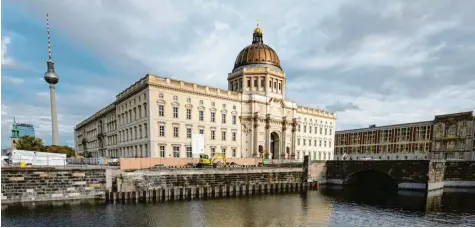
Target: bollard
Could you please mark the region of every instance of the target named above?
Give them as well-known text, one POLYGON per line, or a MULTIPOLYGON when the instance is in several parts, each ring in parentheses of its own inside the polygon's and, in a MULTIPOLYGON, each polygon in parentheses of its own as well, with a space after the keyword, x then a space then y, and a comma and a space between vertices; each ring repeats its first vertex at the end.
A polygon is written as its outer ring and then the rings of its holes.
POLYGON ((235 185, 235 188, 236 196, 240 196, 241 194, 241 186, 239 185, 235 185))
POLYGON ((195 188, 194 186, 190 188, 190 199, 194 199, 196 195, 196 186, 195 188))
POLYGON ((220 194, 220 188, 216 186, 215 188, 214 186, 214 196, 215 198, 219 198, 220 194))
POLYGON ((199 199, 203 197, 204 191, 203 187, 201 185, 198 190, 198 197, 199 199))
POLYGON ((253 194, 254 189, 254 185, 248 185, 248 195, 252 196, 253 194))
POLYGON ((225 185, 223 186, 221 186, 221 197, 223 197, 223 198, 227 196, 227 186, 225 185))
POLYGON ((242 195, 245 196, 247 194, 247 190, 246 185, 242 185, 241 187, 242 191, 242 195))
POLYGON ((164 190, 163 200, 166 201, 168 200, 170 192, 170 189, 168 188, 164 188, 163 192, 164 190))
POLYGON ((231 196, 235 196, 235 191, 234 187, 235 187, 233 184, 232 186, 228 186, 229 194, 227 195, 231 196))

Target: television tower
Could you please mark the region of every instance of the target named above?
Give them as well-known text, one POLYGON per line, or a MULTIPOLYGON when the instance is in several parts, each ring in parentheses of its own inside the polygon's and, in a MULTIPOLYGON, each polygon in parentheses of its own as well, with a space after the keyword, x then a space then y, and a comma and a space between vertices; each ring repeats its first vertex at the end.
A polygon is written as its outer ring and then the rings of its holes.
POLYGON ((44 76, 45 81, 49 84, 50 92, 51 109, 52 129, 52 145, 59 145, 59 140, 58 125, 56 105, 55 96, 55 84, 59 83, 59 78, 57 74, 55 73, 54 68, 54 64, 52 60, 51 46, 50 33, 48 14, 46 14, 46 21, 48 41, 48 53, 47 70, 44 76))

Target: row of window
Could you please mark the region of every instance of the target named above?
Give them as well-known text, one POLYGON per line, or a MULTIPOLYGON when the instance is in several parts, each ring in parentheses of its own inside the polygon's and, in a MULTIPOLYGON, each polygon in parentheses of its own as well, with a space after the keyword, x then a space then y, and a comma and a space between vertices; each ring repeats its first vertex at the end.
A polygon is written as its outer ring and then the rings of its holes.
POLYGON ((143 126, 143 130, 142 127, 142 125, 131 127, 121 130, 118 132, 119 138, 119 142, 126 142, 128 141, 140 139, 149 137, 148 136, 148 128, 146 122, 143 126))
MULTIPOLYGON (((319 130, 319 134, 322 135, 324 131, 324 135, 332 135, 332 128, 326 128, 320 127, 319 129, 316 125, 314 128, 314 134, 318 134, 318 128, 319 130)), ((307 125, 304 125, 303 128, 303 133, 307 133, 307 125)), ((312 134, 312 126, 308 126, 308 133, 312 134)), ((298 132, 301 132, 302 128, 301 129, 301 125, 298 125, 298 132)))
MULTIPOLYGON (((308 155, 311 161, 312 160, 331 160, 331 152, 313 151, 302 151, 302 159, 303 157, 303 156, 308 155)), ((300 159, 301 152, 298 150, 296 154, 296 158, 297 160, 300 159)))
MULTIPOLYGON (((159 137, 165 137, 166 135, 165 127, 165 123, 159 123, 159 137)), ((180 127, 175 125, 173 127, 173 137, 176 138, 180 138, 180 127)), ((191 140, 192 134, 192 128, 190 127, 186 127, 186 138, 190 138, 191 140)), ((216 140, 216 130, 211 128, 210 133, 210 139, 212 140, 216 140)), ((221 140, 226 142, 227 138, 227 134, 226 130, 221 130, 221 140)), ((231 135, 231 139, 232 141, 236 141, 237 136, 237 132, 233 131, 231 135)), ((205 131, 204 127, 199 129, 199 134, 204 135, 205 135, 205 131)))
POLYGON ((122 125, 130 123, 133 121, 135 121, 148 116, 147 107, 147 103, 143 103, 143 107, 142 105, 138 105, 138 107, 134 107, 125 112, 118 115, 118 122, 122 125))
MULTIPOLYGON (((158 116, 161 117, 165 117, 165 106, 163 105, 158 105, 158 116)), ((179 107, 172 107, 173 110, 172 115, 173 118, 178 119, 179 117, 179 107)), ((186 118, 187 120, 191 120, 193 119, 192 110, 193 109, 186 109, 186 118)), ((216 113, 214 112, 210 112, 210 122, 216 123, 216 113)), ((204 111, 199 109, 198 116, 199 121, 204 121, 204 111)), ((227 114, 221 114, 221 123, 226 125, 227 121, 227 114)), ((236 115, 232 115, 232 123, 234 126, 237 122, 237 117, 236 115)))
POLYGON ((136 158, 150 157, 149 151, 148 148, 148 144, 142 144, 140 145, 128 146, 116 149, 115 151, 113 150, 108 153, 110 153, 110 157, 133 157, 131 158, 138 157, 136 158))
POLYGON ((136 106, 137 103, 142 103, 141 102, 143 96, 143 100, 145 101, 147 100, 147 96, 145 92, 144 94, 138 96, 132 100, 130 99, 127 103, 127 101, 122 103, 118 108, 119 113, 120 112, 123 112, 128 109, 131 108, 133 107, 131 106, 136 106), (137 101, 138 99, 138 102, 137 101))
POLYGON ((414 152, 429 152, 430 148, 430 143, 418 143, 414 144, 400 144, 384 145, 380 145, 378 150, 378 146, 374 145, 370 146, 353 146, 348 148, 344 147, 335 147, 335 153, 343 155, 345 153, 351 154, 352 153, 358 153, 362 154, 367 153, 391 153, 414 152))
MULTIPOLYGON (((179 101, 179 97, 177 95, 173 95, 173 101, 179 101)), ((162 93, 160 93, 159 96, 160 99, 164 99, 164 94, 162 93)), ((191 104, 192 102, 191 98, 187 98, 187 103, 191 104)), ((199 103, 200 105, 204 105, 204 100, 200 100, 199 103)), ((215 107, 216 103, 215 102, 211 102, 211 107, 215 107)), ((222 105, 223 110, 224 109, 226 109, 226 105, 224 102, 222 105)), ((236 105, 233 105, 233 110, 236 110, 236 105)))
MULTIPOLYGON (((325 140, 327 139, 323 140, 323 147, 327 147, 327 140, 325 140)), ((310 138, 308 141, 308 146, 312 146, 312 141, 310 138)), ((332 143, 332 140, 328 140, 328 147, 331 147, 332 143)), ((313 141, 313 143, 314 141, 313 146, 317 146, 317 141, 315 138, 313 141)), ((305 139, 303 139, 303 146, 307 146, 306 145, 307 140, 305 139)), ((319 143, 318 147, 322 147, 322 141, 320 138, 319 143)), ((298 138, 297 141, 297 145, 300 146, 300 138, 298 138)))
MULTIPOLYGON (((249 78, 247 80, 247 88, 253 88, 255 89, 260 87, 261 88, 265 88, 265 79, 261 78, 260 81, 260 85, 258 84, 259 80, 260 79, 254 78, 253 80, 249 78), (253 82, 253 84, 250 83, 253 82)), ((282 81, 280 80, 271 79, 268 84, 270 89, 277 90, 282 90, 282 81)), ((233 91, 238 91, 242 90, 242 79, 236 79, 238 80, 231 81, 230 84, 230 89, 233 91)))
MULTIPOLYGON (((168 153, 168 157, 173 157, 178 158, 183 157, 192 158, 192 147, 190 146, 186 146, 184 151, 181 150, 182 146, 180 145, 172 145, 172 152, 170 155, 166 150, 166 145, 159 145, 159 157, 166 158, 168 153)), ((235 148, 231 148, 231 154, 227 154, 227 148, 223 147, 225 148, 221 148, 221 154, 222 154, 227 157, 231 156, 232 157, 236 157, 236 153, 237 149, 235 148)), ((210 154, 212 158, 215 155, 216 151, 216 147, 210 147, 210 154)))

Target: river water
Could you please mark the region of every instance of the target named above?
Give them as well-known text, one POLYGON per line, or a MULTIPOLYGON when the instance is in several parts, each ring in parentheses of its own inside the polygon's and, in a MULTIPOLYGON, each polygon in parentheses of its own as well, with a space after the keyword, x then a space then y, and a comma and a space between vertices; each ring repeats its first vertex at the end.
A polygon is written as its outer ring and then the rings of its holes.
POLYGON ((233 198, 183 201, 124 203, 108 203, 98 200, 45 203, 34 203, 11 205, 2 205, 1 226, 156 226, 315 226, 470 226, 475 227, 475 194, 474 190, 463 192, 444 191, 443 195, 428 197, 421 193, 401 192, 395 196, 382 199, 376 199, 366 196, 357 195, 341 190, 322 189, 305 193, 289 193, 273 195, 231 197, 233 198))

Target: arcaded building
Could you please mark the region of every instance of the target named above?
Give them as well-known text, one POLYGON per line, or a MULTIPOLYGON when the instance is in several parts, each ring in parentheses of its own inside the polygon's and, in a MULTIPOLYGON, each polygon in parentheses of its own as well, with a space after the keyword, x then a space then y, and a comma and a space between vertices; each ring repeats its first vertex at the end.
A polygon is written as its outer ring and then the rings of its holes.
POLYGON ((286 76, 276 52, 264 43, 262 30, 258 25, 253 34, 252 44, 248 45, 238 54, 232 70, 228 75, 228 90, 148 74, 117 95, 114 102, 80 123, 75 128, 76 150, 78 154, 90 153, 94 157, 148 157, 181 158, 192 157, 191 139, 193 134, 200 134, 204 135, 205 153, 211 156, 215 153, 221 153, 229 157, 258 157, 267 156, 271 159, 303 159, 303 155, 308 155, 313 159, 326 160, 333 159, 336 114, 330 112, 300 105, 285 99, 286 76))
POLYGON ((335 141, 335 159, 340 160, 350 160, 372 159, 393 160, 432 159, 441 160, 445 159, 468 160, 475 160, 475 119, 472 112, 465 112, 434 116, 434 120, 419 122, 385 126, 378 126, 372 125, 367 128, 339 131, 336 132, 335 141))

